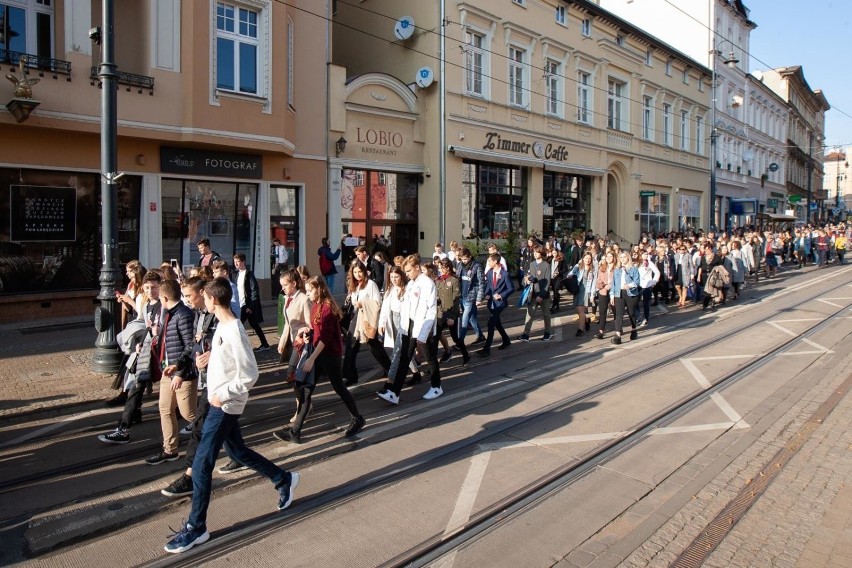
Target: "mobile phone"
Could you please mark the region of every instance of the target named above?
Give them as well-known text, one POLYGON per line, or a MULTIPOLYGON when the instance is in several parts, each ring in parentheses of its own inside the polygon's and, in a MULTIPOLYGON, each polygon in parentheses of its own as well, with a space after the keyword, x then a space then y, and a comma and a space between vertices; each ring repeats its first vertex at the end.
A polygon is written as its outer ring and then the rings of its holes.
POLYGON ((176 259, 171 259, 171 265, 176 271, 178 268, 178 260, 176 259))

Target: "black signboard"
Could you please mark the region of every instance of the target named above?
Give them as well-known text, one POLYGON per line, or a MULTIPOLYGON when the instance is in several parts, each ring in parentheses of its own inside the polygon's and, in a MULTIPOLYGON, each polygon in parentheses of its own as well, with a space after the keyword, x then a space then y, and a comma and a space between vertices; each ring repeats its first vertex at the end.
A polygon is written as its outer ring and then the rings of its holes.
POLYGON ((61 187, 18 185, 10 185, 10 242, 76 241, 77 201, 77 190, 73 187, 61 187))
POLYGON ((161 147, 161 172, 168 173, 222 177, 228 177, 258 179, 262 179, 262 156, 258 155, 215 151, 203 149, 170 147, 161 147))

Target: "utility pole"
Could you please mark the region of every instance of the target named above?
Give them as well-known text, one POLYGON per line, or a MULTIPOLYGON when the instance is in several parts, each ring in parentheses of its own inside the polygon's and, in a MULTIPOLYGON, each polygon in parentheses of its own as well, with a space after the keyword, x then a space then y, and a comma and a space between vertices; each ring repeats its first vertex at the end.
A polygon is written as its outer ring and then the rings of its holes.
POLYGON ((95 310, 95 327, 99 334, 95 343, 95 353, 92 367, 94 372, 105 373, 117 373, 122 357, 116 341, 116 331, 118 304, 115 295, 117 282, 119 278, 118 257, 116 195, 116 182, 123 174, 117 172, 117 87, 118 73, 114 58, 114 0, 102 0, 102 26, 100 30, 96 28, 90 31, 90 37, 101 44, 101 61, 98 74, 101 83, 101 194, 102 232, 102 265, 99 277, 100 291, 97 297, 102 304, 95 310))

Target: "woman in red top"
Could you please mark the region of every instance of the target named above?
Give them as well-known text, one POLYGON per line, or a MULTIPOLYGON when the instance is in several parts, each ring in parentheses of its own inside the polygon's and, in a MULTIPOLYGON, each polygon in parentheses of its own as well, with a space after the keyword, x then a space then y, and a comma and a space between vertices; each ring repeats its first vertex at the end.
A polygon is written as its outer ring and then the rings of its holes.
MULTIPOLYGON (((365 426, 365 420, 358 411, 354 398, 344 385, 341 372, 343 350, 340 325, 341 312, 322 277, 311 277, 305 283, 306 293, 312 304, 309 325, 299 330, 295 346, 300 349, 309 339, 313 347, 313 351, 302 366, 301 370, 306 374, 314 370, 314 376, 327 375, 334 390, 346 406, 352 417, 349 427, 345 431, 345 436, 354 436, 365 426)), ((299 399, 299 412, 294 423, 273 435, 283 441, 301 443, 300 434, 302 426, 311 406, 310 400, 315 387, 315 381, 310 384, 296 382, 296 388, 299 399)))

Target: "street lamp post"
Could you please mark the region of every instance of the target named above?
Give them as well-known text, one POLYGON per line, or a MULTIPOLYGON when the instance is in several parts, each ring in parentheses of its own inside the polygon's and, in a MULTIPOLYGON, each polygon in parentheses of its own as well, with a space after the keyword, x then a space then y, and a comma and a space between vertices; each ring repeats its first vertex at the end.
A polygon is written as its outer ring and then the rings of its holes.
POLYGON ((92 366, 94 371, 100 373, 114 373, 118 371, 122 358, 116 340, 116 327, 118 308, 115 292, 116 283, 119 278, 117 233, 116 182, 123 174, 117 172, 117 97, 118 75, 117 66, 114 61, 114 0, 102 0, 102 29, 90 31, 90 37, 102 43, 102 56, 98 74, 102 84, 101 99, 101 170, 102 264, 99 277, 100 291, 97 297, 102 304, 95 310, 95 327, 99 334, 96 340, 92 366))
MULTIPOLYGON (((717 139, 718 137, 716 120, 717 93, 716 60, 717 56, 722 56, 718 46, 729 40, 723 40, 719 45, 714 44, 714 48, 710 51, 711 57, 712 98, 711 119, 712 124, 710 137, 711 145, 710 186, 710 230, 716 231, 716 195, 717 139)), ((739 60, 735 58, 733 50, 731 50, 727 59, 722 62, 731 68, 735 67, 739 60)))

